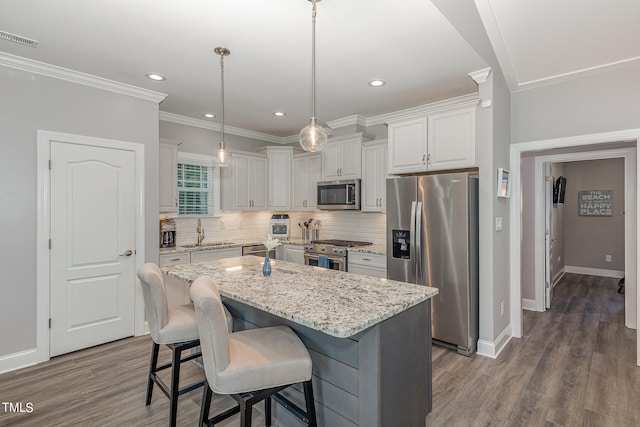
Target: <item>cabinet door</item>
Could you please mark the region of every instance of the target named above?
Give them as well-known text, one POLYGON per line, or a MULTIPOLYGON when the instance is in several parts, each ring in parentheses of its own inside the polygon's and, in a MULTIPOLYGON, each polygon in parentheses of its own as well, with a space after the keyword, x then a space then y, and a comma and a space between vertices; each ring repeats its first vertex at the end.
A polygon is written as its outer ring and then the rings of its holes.
POLYGON ((377 175, 378 183, 378 196, 380 199, 379 203, 379 207, 381 212, 386 212, 386 181, 388 174, 388 148, 387 143, 378 147, 379 154, 378 159, 379 162, 378 167, 378 177, 377 175))
POLYGON ((285 261, 293 262, 301 264, 304 264, 304 250, 302 246, 292 245, 284 245, 285 257, 285 261))
POLYGON ((195 251, 191 252, 191 263, 202 262, 212 260, 234 257, 242 255, 242 247, 236 247, 234 248, 228 248, 209 250, 199 251, 195 251))
POLYGON ((358 138, 342 142, 341 147, 341 154, 340 158, 341 162, 340 167, 340 179, 357 179, 361 178, 361 159, 362 139, 358 138))
POLYGON ((317 182, 321 181, 322 177, 322 157, 319 155, 313 155, 308 158, 308 184, 307 182, 308 189, 308 193, 306 201, 306 207, 311 210, 317 209, 317 182))
POLYGON ((379 211, 379 198, 378 179, 379 173, 377 169, 380 163, 379 159, 380 153, 377 146, 367 146, 362 148, 362 163, 363 173, 361 187, 361 211, 379 211))
POLYGON ((272 210, 289 210, 291 207, 291 174, 292 150, 282 150, 270 149, 268 152, 268 182, 269 208, 272 210))
POLYGON ((477 166, 476 159, 476 131, 475 106, 429 114, 428 119, 428 170, 436 170, 458 169, 477 166))
POLYGON ((251 200, 251 205, 250 210, 263 210, 267 209, 267 160, 263 158, 253 158, 251 162, 253 166, 250 170, 250 180, 251 184, 250 188, 251 200))
POLYGON ((386 188, 387 166, 387 143, 381 143, 379 144, 363 146, 362 153, 362 171, 363 175, 361 193, 361 207, 362 211, 378 212, 384 212, 386 209, 386 188))
POLYGON ((178 208, 177 173, 177 160, 178 144, 177 142, 161 140, 159 146, 159 212, 177 212, 178 208))
POLYGON ((314 154, 312 155, 303 155, 294 157, 293 164, 292 200, 293 209, 298 210, 315 210, 317 207, 317 182, 322 180, 322 159, 320 154, 314 154))
POLYGON ((308 169, 307 165, 309 164, 308 157, 295 157, 293 161, 293 172, 292 193, 293 197, 292 207, 296 210, 306 210, 306 203, 308 199, 309 183, 309 174, 307 170, 308 169))
POLYGON ((412 119, 399 121, 388 124, 388 150, 389 172, 393 174, 420 172, 426 171, 427 143, 427 117, 420 117, 412 119))
POLYGON ((339 172, 341 165, 341 143, 337 142, 328 142, 325 148, 322 152, 322 179, 325 181, 340 179, 339 172))
POLYGON ((250 157, 238 154, 234 154, 232 158, 231 175, 231 182, 229 183, 232 193, 232 205, 228 209, 237 210, 246 210, 250 209, 251 189, 253 182, 250 182, 251 159, 250 157))

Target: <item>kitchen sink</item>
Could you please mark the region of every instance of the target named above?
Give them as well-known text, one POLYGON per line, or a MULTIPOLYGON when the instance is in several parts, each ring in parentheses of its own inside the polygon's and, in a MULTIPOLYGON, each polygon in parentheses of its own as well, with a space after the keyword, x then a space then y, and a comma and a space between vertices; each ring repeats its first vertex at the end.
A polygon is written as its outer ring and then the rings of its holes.
POLYGON ((181 247, 188 248, 210 247, 213 247, 225 245, 232 245, 235 243, 229 242, 214 242, 210 243, 202 243, 198 245, 197 244, 193 244, 181 245, 181 247))

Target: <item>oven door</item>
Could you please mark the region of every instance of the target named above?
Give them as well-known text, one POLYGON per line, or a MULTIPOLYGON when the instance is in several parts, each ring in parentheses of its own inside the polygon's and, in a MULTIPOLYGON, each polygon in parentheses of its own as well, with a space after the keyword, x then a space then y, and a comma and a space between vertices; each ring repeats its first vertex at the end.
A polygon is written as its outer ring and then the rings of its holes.
MULTIPOLYGON (((342 271, 346 271, 346 257, 337 257, 327 256, 329 264, 330 269, 342 271)), ((305 265, 318 266, 318 258, 322 255, 304 253, 305 265)))

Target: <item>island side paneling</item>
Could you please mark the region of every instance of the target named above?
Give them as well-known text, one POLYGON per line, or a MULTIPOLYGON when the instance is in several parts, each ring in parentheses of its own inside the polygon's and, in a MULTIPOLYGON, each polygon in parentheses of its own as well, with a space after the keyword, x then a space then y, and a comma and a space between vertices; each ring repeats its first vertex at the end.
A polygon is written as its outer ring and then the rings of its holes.
MULTIPOLYGON (((430 300, 425 301, 350 338, 337 338, 289 321, 230 299, 222 298, 234 317, 234 327, 238 330, 276 325, 286 325, 294 329, 309 350, 313 361, 314 389, 319 426, 385 426, 389 425, 424 426, 424 418, 431 409, 431 363, 430 300)), ((295 426, 300 423, 287 411, 276 405, 273 413, 279 426, 295 426)), ((304 398, 299 388, 289 388, 282 393, 295 403, 304 408, 304 398)))

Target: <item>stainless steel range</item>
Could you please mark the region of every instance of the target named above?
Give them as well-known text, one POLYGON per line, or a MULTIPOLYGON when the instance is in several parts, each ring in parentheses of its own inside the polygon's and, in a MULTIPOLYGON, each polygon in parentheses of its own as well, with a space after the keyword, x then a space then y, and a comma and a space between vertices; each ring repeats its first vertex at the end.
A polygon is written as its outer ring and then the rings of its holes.
POLYGON ((326 256, 328 263, 328 268, 343 271, 347 271, 347 262, 348 248, 362 246, 371 245, 371 242, 352 241, 346 240, 332 239, 330 240, 317 240, 313 241, 309 244, 304 245, 304 257, 306 265, 319 266, 320 256, 326 256))

